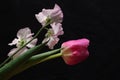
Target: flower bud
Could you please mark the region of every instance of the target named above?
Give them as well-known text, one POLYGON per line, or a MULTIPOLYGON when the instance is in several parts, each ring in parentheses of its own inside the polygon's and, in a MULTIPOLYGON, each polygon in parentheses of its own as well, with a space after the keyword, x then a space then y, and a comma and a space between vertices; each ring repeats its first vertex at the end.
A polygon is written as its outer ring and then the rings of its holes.
POLYGON ((85 60, 89 55, 88 49, 87 49, 89 45, 89 40, 87 39, 80 39, 76 40, 71 40, 63 43, 62 46, 63 50, 61 51, 62 55, 62 57, 64 60, 66 64, 70 65, 74 65, 79 63, 85 60))

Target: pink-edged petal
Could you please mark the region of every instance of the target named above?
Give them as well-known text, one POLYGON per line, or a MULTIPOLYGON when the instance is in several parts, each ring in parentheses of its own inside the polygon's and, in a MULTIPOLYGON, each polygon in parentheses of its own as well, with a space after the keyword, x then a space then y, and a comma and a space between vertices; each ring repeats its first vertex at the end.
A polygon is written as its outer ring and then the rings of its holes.
POLYGON ((57 23, 61 23, 63 20, 63 13, 60 7, 56 4, 55 5, 53 9, 42 9, 42 13, 41 11, 40 13, 35 15, 37 20, 44 26, 45 25, 47 21, 45 20, 50 19, 51 21, 51 23, 56 22, 57 23))
POLYGON ((42 14, 47 17, 49 16, 49 18, 52 13, 53 9, 42 9, 42 14))
POLYGON ((47 46, 51 49, 53 49, 56 44, 58 43, 59 39, 60 38, 54 37, 50 37, 50 39, 48 43, 47 42, 47 46))
POLYGON ((28 35, 32 35, 31 32, 30 28, 26 27, 27 28, 20 29, 17 33, 17 37, 20 38, 25 38, 25 40, 28 35))
POLYGON ((55 37, 56 36, 63 35, 64 33, 62 26, 62 24, 60 23, 55 23, 51 24, 51 25, 54 32, 55 37))
POLYGON ((54 19, 52 20, 55 21, 59 23, 61 23, 63 20, 63 13, 60 7, 56 4, 55 4, 54 8, 50 16, 54 19))
POLYGON ((57 21, 58 20, 58 22, 62 22, 62 18, 63 18, 63 13, 60 7, 56 3, 53 9, 43 9, 42 12, 44 15, 49 16, 50 18, 53 19, 54 21, 57 21), (60 20, 60 21, 59 21, 60 20))
POLYGON ((46 39, 43 39, 42 43, 48 42, 49 40, 49 38, 44 38, 46 39))
POLYGON ((35 46, 37 43, 38 39, 37 38, 33 40, 26 46, 30 48, 31 48, 35 46))
POLYGON ((7 44, 11 46, 13 45, 16 45, 17 44, 19 40, 15 38, 12 42, 12 43, 7 44))
POLYGON ((28 38, 33 38, 31 37, 35 34, 33 33, 29 34, 25 37, 28 38))
POLYGON ((40 23, 44 26, 46 23, 47 16, 46 16, 41 12, 37 14, 35 14, 35 16, 39 23, 40 23))

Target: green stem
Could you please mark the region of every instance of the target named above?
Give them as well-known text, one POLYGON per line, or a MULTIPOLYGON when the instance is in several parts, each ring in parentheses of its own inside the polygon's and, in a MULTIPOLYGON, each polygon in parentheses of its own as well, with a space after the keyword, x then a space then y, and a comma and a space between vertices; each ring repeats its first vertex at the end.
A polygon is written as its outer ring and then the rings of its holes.
POLYGON ((57 55, 53 53, 56 53, 62 49, 61 47, 60 49, 58 49, 50 51, 36 55, 31 57, 23 66, 26 66, 24 67, 29 66, 30 66, 38 64, 44 59, 47 57, 48 57, 54 54, 55 55, 57 55))
POLYGON ((40 63, 53 59, 60 57, 61 57, 62 53, 59 53, 55 54, 43 59, 40 61, 38 62, 40 63))

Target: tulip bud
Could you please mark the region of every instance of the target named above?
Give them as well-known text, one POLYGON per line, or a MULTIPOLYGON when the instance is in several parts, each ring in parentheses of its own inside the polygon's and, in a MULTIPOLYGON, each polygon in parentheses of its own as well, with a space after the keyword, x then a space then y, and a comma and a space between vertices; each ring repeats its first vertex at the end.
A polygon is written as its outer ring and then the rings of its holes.
POLYGON ((89 55, 88 49, 87 49, 89 45, 89 40, 87 39, 80 39, 76 40, 71 40, 63 43, 62 46, 63 50, 61 51, 62 55, 62 57, 64 60, 66 64, 70 65, 74 65, 79 63, 85 60, 89 55))

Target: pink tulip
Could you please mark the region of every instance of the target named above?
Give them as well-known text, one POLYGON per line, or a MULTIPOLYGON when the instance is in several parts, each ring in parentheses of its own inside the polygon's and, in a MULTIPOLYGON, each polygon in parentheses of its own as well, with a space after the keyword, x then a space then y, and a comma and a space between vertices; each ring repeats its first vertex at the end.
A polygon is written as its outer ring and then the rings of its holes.
POLYGON ((89 40, 87 39, 80 39, 76 40, 71 40, 63 43, 62 46, 63 50, 61 51, 62 53, 62 57, 64 60, 66 64, 70 65, 74 65, 79 63, 85 60, 89 55, 88 49, 87 49, 89 45, 89 40))

